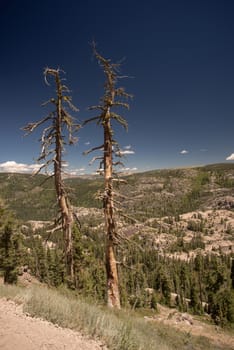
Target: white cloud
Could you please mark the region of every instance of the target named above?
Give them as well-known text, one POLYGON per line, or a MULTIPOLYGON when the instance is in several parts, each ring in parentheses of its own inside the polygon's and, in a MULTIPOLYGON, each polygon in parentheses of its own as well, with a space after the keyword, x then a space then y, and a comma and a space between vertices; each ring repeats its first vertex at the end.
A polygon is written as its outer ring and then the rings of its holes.
POLYGON ((75 169, 70 169, 66 171, 66 175, 76 176, 80 175, 84 175, 84 173, 86 169, 84 168, 79 168, 75 169))
POLYGON ((234 153, 231 154, 231 155, 226 158, 226 160, 234 160, 234 153))
POLYGON ((88 141, 83 144, 87 145, 90 145, 90 142, 88 141))
POLYGON ((37 171, 43 165, 41 164, 30 164, 18 163, 14 161, 7 161, 3 163, 0 163, 0 172, 20 173, 32 173, 37 171))
POLYGON ((139 169, 135 167, 131 168, 127 167, 122 169, 121 170, 121 171, 126 172, 133 172, 138 170, 139 169))
POLYGON ((104 169, 102 168, 100 168, 96 170, 96 174, 103 174, 104 173, 104 169))
POLYGON ((136 154, 135 153, 135 151, 126 149, 127 150, 120 150, 119 153, 121 156, 124 155, 136 154))
POLYGON ((79 169, 75 169, 80 172, 86 171, 85 170, 85 168, 81 168, 79 169))
POLYGON ((71 171, 66 174, 69 176, 76 176, 85 175, 85 173, 76 171, 71 171))
POLYGON ((183 154, 188 154, 190 152, 188 151, 184 149, 185 150, 180 151, 180 154, 185 155, 183 154))
POLYGON ((124 149, 129 150, 133 147, 130 145, 128 145, 124 147, 124 149))

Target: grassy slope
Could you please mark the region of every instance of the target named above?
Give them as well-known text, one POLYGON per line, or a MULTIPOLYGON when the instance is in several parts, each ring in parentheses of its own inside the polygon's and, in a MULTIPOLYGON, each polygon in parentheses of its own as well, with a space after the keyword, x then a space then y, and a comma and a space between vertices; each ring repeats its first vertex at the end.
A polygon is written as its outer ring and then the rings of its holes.
MULTIPOLYGON (((190 334, 179 332, 169 327, 148 322, 141 317, 132 312, 122 311, 114 312, 102 306, 93 305, 81 299, 76 297, 69 292, 64 290, 59 292, 42 286, 36 286, 27 288, 23 288, 15 286, 8 286, 0 285, 0 297, 6 297, 15 301, 23 304, 24 311, 36 317, 40 317, 50 321, 63 327, 71 328, 75 330, 79 330, 92 337, 96 337, 100 339, 107 345, 110 350, 185 350, 189 349, 194 350, 219 350, 223 349, 222 347, 212 344, 204 337, 195 337, 190 334)), ((224 348, 228 350, 232 348, 224 348)))

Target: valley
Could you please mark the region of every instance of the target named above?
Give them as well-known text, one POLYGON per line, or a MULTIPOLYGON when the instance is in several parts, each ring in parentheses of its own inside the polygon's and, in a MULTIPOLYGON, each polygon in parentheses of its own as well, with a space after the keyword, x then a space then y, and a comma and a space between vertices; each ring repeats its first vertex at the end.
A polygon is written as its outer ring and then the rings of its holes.
MULTIPOLYGON (((114 191, 116 202, 117 243, 116 247, 121 295, 121 303, 124 309, 134 310, 144 315, 150 321, 168 324, 173 327, 185 327, 185 331, 196 335, 196 331, 201 325, 195 326, 196 320, 208 322, 210 329, 209 340, 221 348, 215 327, 233 327, 234 317, 234 184, 234 164, 215 164, 194 168, 159 170, 122 176, 124 182, 116 183, 114 191), (193 320, 191 324, 186 326, 187 318, 193 320), (190 315, 183 321, 183 315, 190 315)), ((58 287, 69 284, 64 271, 63 256, 63 240, 61 231, 52 232, 57 209, 52 181, 41 174, 34 177, 24 174, 8 174, 0 173, 0 190, 2 203, 15 216, 20 237, 14 252, 17 265, 18 281, 26 274, 51 287, 58 287)), ((65 179, 72 205, 79 223, 79 229, 74 232, 74 261, 75 277, 74 282, 70 287, 80 298, 84 296, 93 302, 103 303, 106 294, 104 257, 105 253, 105 227, 103 216, 102 203, 99 199, 102 189, 102 178, 99 176, 65 179)), ((231 338, 223 334, 223 345, 227 340, 227 346, 231 346, 231 338)), ((0 260, 0 267, 5 265, 0 260)), ((206 336, 206 331, 199 334, 206 336)))

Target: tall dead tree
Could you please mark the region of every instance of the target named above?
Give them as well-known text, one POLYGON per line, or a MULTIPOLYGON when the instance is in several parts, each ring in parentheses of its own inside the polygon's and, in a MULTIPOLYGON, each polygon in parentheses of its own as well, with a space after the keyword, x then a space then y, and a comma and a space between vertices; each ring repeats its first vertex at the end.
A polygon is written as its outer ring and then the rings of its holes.
POLYGON ((41 141, 41 153, 37 160, 39 162, 43 162, 37 173, 44 169, 47 173, 50 172, 50 177, 54 177, 54 182, 59 210, 60 214, 52 231, 54 232, 58 229, 62 229, 64 240, 64 247, 65 263, 67 276, 72 282, 74 278, 73 245, 72 242, 72 229, 74 222, 74 217, 65 186, 63 178, 63 167, 64 163, 63 158, 64 146, 67 144, 72 145, 78 140, 73 136, 75 131, 79 128, 79 124, 75 124, 73 117, 68 112, 66 108, 67 107, 74 111, 77 111, 76 107, 72 104, 71 100, 70 92, 67 86, 63 84, 63 80, 60 76, 61 71, 58 69, 45 68, 44 73, 45 81, 49 86, 47 78, 52 77, 54 80, 56 88, 56 97, 51 99, 42 105, 52 104, 55 109, 44 118, 36 122, 29 123, 22 129, 29 134, 42 125, 46 125, 42 132, 41 141))
POLYGON ((104 154, 100 157, 94 157, 93 160, 100 159, 100 171, 103 166, 104 182, 104 192, 102 196, 104 212, 106 232, 106 251, 105 258, 107 282, 107 303, 109 307, 120 308, 120 299, 118 275, 116 257, 116 247, 119 243, 119 237, 117 233, 115 215, 116 210, 115 205, 113 185, 114 177, 114 172, 113 167, 122 163, 114 161, 115 156, 122 156, 117 142, 113 138, 114 132, 112 122, 116 121, 127 129, 127 123, 125 119, 114 111, 119 107, 129 108, 129 105, 122 101, 131 96, 125 92, 124 88, 120 87, 116 87, 119 76, 119 70, 120 64, 115 64, 101 56, 96 50, 95 45, 93 45, 94 54, 104 72, 106 79, 104 87, 105 91, 104 95, 101 99, 99 105, 89 108, 92 110, 98 110, 101 112, 98 116, 88 119, 84 124, 95 120, 103 129, 104 143, 101 145, 85 152, 87 154, 96 150, 102 150, 104 154))

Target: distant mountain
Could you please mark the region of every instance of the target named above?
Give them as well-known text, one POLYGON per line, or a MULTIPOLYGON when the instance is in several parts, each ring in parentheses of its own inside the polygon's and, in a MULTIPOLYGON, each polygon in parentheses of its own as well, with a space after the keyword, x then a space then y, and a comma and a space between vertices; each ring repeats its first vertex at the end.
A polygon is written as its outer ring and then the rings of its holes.
MULTIPOLYGON (((14 211, 16 217, 24 221, 29 220, 51 220, 55 216, 57 208, 56 203, 56 198, 52 178, 48 179, 45 175, 38 175, 34 176, 27 174, 0 173, 0 197, 9 208, 14 211)), ((101 179, 92 178, 92 181, 84 178, 76 177, 77 178, 66 179, 67 189, 70 195, 73 205, 87 207, 97 207, 101 205, 93 196, 96 191, 101 187, 101 179)))
MULTIPOLYGON (((229 163, 227 164, 214 164, 195 168, 173 169, 157 170, 129 175, 124 178, 127 183, 119 186, 116 191, 118 191, 122 194, 121 201, 124 207, 124 211, 138 220, 144 221, 154 217, 175 216, 196 210, 215 209, 223 209, 234 210, 234 164, 229 163)), ((52 179, 48 179, 43 175, 32 176, 27 174, 0 173, 0 196, 4 201, 15 213, 17 217, 23 220, 50 220, 55 215, 56 209, 56 202, 52 179)), ((101 208, 102 204, 99 200, 95 199, 95 194, 103 188, 102 177, 89 177, 91 178, 78 177, 65 179, 71 198, 72 204, 77 207, 97 208, 101 208)))
MULTIPOLYGON (((157 170, 134 174, 124 177, 125 183, 115 183, 115 205, 121 206, 121 215, 116 215, 116 239, 122 244, 117 248, 119 265, 121 289, 126 305, 133 307, 152 307, 154 298, 165 304, 178 307, 183 311, 189 310, 195 313, 203 312, 202 305, 210 314, 212 319, 217 321, 217 315, 222 322, 234 322, 233 277, 234 231, 234 164, 213 164, 201 167, 157 170)), ((63 265, 61 261, 63 247, 61 231, 50 237, 44 228, 46 219, 51 221, 55 215, 57 207, 52 178, 47 181, 44 175, 33 176, 21 174, 0 174, 0 197, 23 223, 22 228, 26 247, 34 253, 21 266, 30 264, 30 270, 42 281, 55 286, 63 280, 63 265)), ((103 258, 105 250, 105 225, 101 201, 97 199, 103 192, 103 177, 80 178, 66 178, 66 185, 80 222, 80 231, 75 234, 76 253, 75 257, 78 268, 76 278, 77 288, 81 293, 103 299, 105 294, 104 269, 103 258)))

